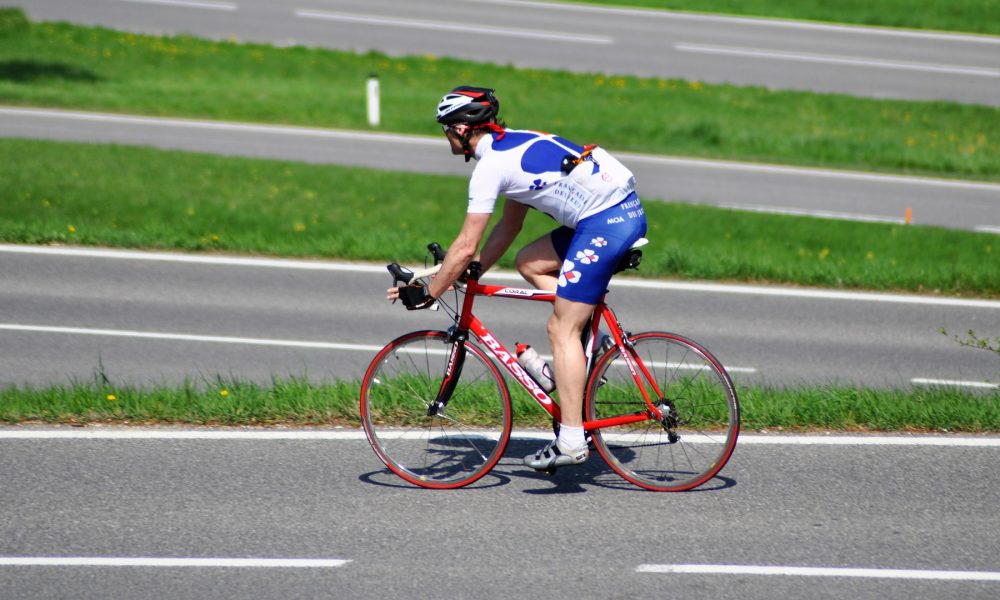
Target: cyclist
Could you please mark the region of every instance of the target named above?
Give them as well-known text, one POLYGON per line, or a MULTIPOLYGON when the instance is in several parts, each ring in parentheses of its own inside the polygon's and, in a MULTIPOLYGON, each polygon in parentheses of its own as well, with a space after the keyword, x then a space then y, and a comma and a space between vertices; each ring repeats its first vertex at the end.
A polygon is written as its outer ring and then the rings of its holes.
MULTIPOLYGON (((479 260, 486 271, 500 259, 520 232, 527 211, 533 207, 552 217, 560 226, 523 247, 516 256, 516 267, 525 279, 539 289, 557 292, 554 308, 547 327, 554 358, 553 367, 562 415, 557 439, 523 460, 527 466, 541 470, 586 462, 589 453, 583 428, 582 411, 587 362, 579 339, 623 254, 647 231, 644 213, 636 193, 633 173, 600 147, 583 147, 558 136, 534 131, 507 129, 498 114, 500 104, 493 89, 460 85, 444 95, 437 107, 437 117, 455 155, 478 159, 470 180, 467 213, 461 230, 449 248, 441 269, 426 287, 404 289, 403 295, 409 309, 429 308, 463 273, 471 260, 479 260), (493 227, 476 256, 500 194, 506 197, 501 218, 493 227)), ((400 297, 400 287, 388 290, 389 299, 400 297)))

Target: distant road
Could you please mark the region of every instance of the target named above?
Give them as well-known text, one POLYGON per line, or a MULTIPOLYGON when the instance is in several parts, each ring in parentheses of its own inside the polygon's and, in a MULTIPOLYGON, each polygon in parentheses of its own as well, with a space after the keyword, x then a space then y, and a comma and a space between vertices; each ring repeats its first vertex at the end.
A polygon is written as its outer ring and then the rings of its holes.
POLYGON ((7 0, 4 4, 22 6, 34 19, 63 20, 157 34, 187 33, 205 37, 280 44, 297 44, 361 51, 378 50, 394 55, 439 55, 527 67, 566 69, 583 72, 683 78, 708 82, 851 94, 870 97, 933 100, 1000 105, 1000 37, 842 26, 803 22, 730 17, 517 0, 246 0, 7 0))
MULTIPOLYGON (((865 173, 620 153, 620 157, 636 174, 641 195, 647 198, 702 203, 745 209, 873 221, 902 223, 907 207, 912 209, 913 223, 1000 233, 1000 184, 896 176, 865 173)), ((171 149, 431 173, 467 175, 473 166, 450 154, 443 137, 379 134, 319 129, 140 117, 93 113, 0 107, 0 136, 147 145, 171 149)))

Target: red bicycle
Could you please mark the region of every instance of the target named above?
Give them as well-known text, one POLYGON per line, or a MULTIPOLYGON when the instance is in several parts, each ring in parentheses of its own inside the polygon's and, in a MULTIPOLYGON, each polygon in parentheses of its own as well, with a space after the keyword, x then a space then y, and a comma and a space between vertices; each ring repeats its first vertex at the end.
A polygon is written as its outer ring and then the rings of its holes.
MULTIPOLYGON (((464 285, 456 286, 455 306, 438 300, 455 321, 447 331, 425 330, 402 334, 379 351, 368 368, 361 387, 360 407, 364 428, 372 448, 390 470, 412 484, 428 488, 455 488, 471 484, 489 472, 500 461, 512 432, 511 398, 500 366, 547 412, 557 429, 560 415, 558 403, 527 373, 510 350, 473 313, 474 300, 479 296, 554 303, 555 293, 480 283, 481 266, 473 261, 467 271, 464 285)), ((596 450, 614 471, 634 485, 653 491, 685 491, 701 485, 719 473, 734 451, 740 428, 739 402, 732 381, 722 364, 702 346, 679 335, 663 332, 627 333, 603 296, 585 333, 585 351, 589 365, 584 402, 584 425, 596 450), (596 339, 602 321, 614 345, 599 344, 596 339)), ((430 244, 436 266, 414 272, 393 264, 387 266, 396 283, 427 279, 438 271, 444 254, 436 244, 430 244)), ((642 239, 619 264, 618 271, 639 266, 642 239)))

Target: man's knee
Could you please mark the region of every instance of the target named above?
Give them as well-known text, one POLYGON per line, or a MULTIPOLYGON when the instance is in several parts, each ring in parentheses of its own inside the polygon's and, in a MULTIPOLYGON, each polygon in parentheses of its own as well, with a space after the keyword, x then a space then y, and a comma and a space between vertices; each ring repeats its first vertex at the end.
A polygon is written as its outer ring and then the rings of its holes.
POLYGON ((572 340, 579 338, 586 323, 586 315, 578 315, 569 313, 561 315, 557 312, 553 312, 548 321, 547 326, 547 332, 551 342, 560 339, 572 340))
POLYGON ((532 262, 529 256, 528 249, 526 246, 518 251, 515 257, 515 266, 517 270, 522 276, 527 277, 530 275, 535 273, 532 269, 532 262))

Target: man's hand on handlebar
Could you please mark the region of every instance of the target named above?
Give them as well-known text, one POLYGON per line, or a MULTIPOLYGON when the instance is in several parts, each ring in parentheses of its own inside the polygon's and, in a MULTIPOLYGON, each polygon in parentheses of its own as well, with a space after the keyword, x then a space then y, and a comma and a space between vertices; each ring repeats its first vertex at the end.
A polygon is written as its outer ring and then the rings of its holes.
POLYGON ((437 300, 429 294, 427 289, 424 285, 417 283, 391 288, 387 289, 387 298, 391 300, 401 299, 404 305, 409 310, 418 310, 430 308, 437 300))

